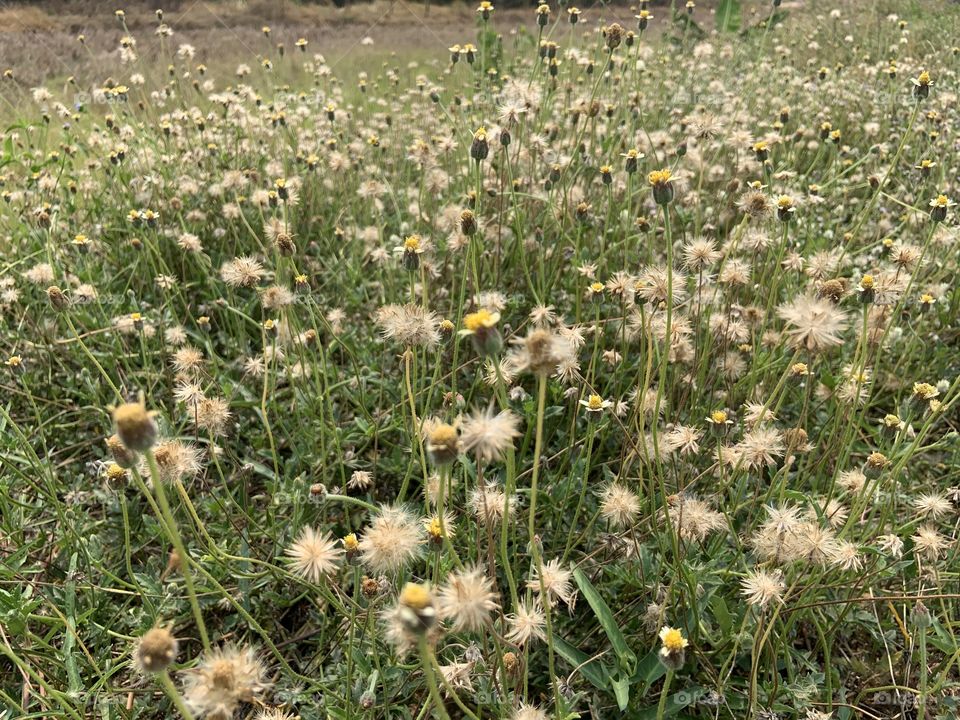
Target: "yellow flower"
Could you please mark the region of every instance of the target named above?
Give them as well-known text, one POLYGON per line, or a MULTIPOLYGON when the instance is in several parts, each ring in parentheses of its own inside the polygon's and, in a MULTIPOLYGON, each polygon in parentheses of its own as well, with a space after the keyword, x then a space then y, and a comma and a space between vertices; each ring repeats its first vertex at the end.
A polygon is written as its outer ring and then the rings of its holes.
POLYGON ((476 312, 465 315, 463 321, 465 329, 460 334, 473 334, 480 330, 495 327, 500 318, 500 314, 496 312, 491 312, 484 308, 482 308, 476 312))
POLYGON ((433 539, 438 539, 442 537, 443 533, 440 517, 436 516, 427 520, 426 527, 427 532, 433 539))
POLYGON ((914 383, 913 388, 913 394, 919 398, 926 400, 932 399, 938 396, 939 392, 936 387, 927 383, 914 383))
POLYGON ((683 651, 689 644, 687 640, 679 629, 664 626, 659 633, 659 637, 662 643, 661 654, 666 655, 674 654, 683 651))
POLYGON ((727 413, 723 410, 713 410, 706 420, 714 425, 724 425, 732 422, 729 418, 727 413))
POLYGON ((672 175, 672 170, 664 168, 666 169, 651 171, 648 175, 648 182, 653 186, 663 186, 670 182, 672 175))
POLYGON ((613 404, 611 401, 607 401, 597 394, 590 394, 587 399, 581 400, 578 402, 586 408, 587 412, 594 413, 599 413, 608 408, 613 404))
POLYGON ((402 605, 415 610, 423 610, 432 605, 432 596, 427 586, 422 584, 407 582, 401 591, 399 600, 402 605))
POLYGON ((359 550, 359 542, 355 533, 351 533, 347 535, 342 539, 343 546, 346 550, 354 552, 359 550))

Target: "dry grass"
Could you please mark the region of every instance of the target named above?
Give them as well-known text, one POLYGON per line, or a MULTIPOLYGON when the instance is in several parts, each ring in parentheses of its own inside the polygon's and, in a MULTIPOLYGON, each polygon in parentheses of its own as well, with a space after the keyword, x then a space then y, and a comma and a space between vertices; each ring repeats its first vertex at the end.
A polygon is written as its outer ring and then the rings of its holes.
MULTIPOLYGON (((303 5, 283 0, 252 0, 241 2, 234 1, 181 3, 181 9, 166 6, 165 21, 175 30, 174 43, 188 43, 198 48, 197 60, 219 69, 270 51, 277 42, 292 48, 297 38, 305 37, 332 60, 381 62, 395 52, 418 60, 421 47, 441 47, 470 40, 475 14, 473 6, 461 3, 425 7, 424 3, 389 0, 355 3, 341 10, 329 5, 303 5), (268 43, 261 34, 262 25, 270 25, 273 35, 268 43), (363 38, 372 38, 374 45, 361 45, 363 38)), ((115 48, 124 33, 101 2, 82 0, 78 2, 40 2, 30 6, 0 8, 0 68, 15 67, 19 84, 26 89, 54 77, 74 76, 83 81, 102 79, 115 62, 115 48), (79 46, 76 36, 85 34, 90 53, 79 46)), ((151 34, 157 20, 150 4, 146 3, 125 9, 128 30, 137 34, 142 52, 147 55, 159 53, 159 42, 151 34)), ((580 29, 587 33, 605 22, 617 21, 632 26, 634 9, 627 5, 599 8, 583 21, 580 29)), ((513 34, 529 20, 528 8, 497 10, 491 25, 505 37, 513 34)), ((697 4, 708 14, 718 3, 713 0, 697 4)), ((767 4, 755 1, 750 12, 757 14, 767 4)), ((652 26, 649 33, 658 34, 661 28, 652 26)))

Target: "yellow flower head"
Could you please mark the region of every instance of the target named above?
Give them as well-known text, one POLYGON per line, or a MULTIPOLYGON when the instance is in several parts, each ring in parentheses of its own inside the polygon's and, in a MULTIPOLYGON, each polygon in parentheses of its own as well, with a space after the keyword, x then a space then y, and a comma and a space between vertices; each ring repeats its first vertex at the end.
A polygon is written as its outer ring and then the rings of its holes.
POLYGON ((428 534, 433 538, 438 539, 442 537, 442 525, 439 517, 435 516, 428 521, 426 529, 428 534))
POLYGON ((924 400, 929 400, 938 396, 939 392, 936 387, 928 383, 915 383, 913 386, 913 391, 914 395, 924 400))
POLYGON ((342 541, 344 548, 347 552, 357 552, 359 549, 359 542, 355 533, 350 533, 343 538, 342 541))
POLYGON ((400 593, 400 603, 405 606, 415 610, 423 610, 432 605, 432 599, 431 594, 427 586, 422 584, 407 582, 400 593))
POLYGON ((681 630, 665 626, 660 630, 659 637, 662 644, 661 653, 665 654, 674 654, 682 651, 689 645, 688 641, 683 635, 681 630))
POLYGON ((419 235, 411 235, 404 240, 403 248, 407 252, 417 253, 422 252, 421 239, 419 235))
POLYGON ((670 182, 672 175, 672 171, 667 168, 659 170, 651 171, 648 175, 648 182, 653 186, 663 186, 670 182))
POLYGON ((463 320, 465 329, 470 333, 474 333, 482 329, 487 329, 495 327, 500 318, 500 313, 492 312, 484 308, 482 308, 476 312, 465 315, 463 320))

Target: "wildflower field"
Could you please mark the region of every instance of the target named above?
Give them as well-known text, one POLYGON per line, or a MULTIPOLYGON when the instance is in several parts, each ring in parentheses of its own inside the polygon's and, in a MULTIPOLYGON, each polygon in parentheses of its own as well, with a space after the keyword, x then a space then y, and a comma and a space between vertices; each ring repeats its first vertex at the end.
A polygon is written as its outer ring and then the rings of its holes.
POLYGON ((960 393, 960 106, 960 4, 944 2, 722 2, 609 6, 463 7, 456 46, 414 27, 407 46, 360 43, 349 62, 330 63, 309 30, 282 42, 266 23, 249 43, 198 48, 180 38, 174 13, 130 14, 104 6, 104 32, 76 37, 77 52, 33 83, 37 65, 0 70, 0 718, 250 720, 458 719, 941 720, 960 714, 960 442, 956 431, 960 393))

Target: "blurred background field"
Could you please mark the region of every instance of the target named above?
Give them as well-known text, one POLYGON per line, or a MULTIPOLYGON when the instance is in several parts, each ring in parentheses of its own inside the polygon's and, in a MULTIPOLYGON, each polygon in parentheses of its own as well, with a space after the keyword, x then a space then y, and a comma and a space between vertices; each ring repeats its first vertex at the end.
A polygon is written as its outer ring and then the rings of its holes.
MULTIPOLYGON (((162 6, 166 23, 174 30, 173 46, 188 42, 196 49, 196 61, 207 65, 214 75, 226 65, 275 54, 279 43, 292 55, 297 38, 309 40, 311 52, 321 52, 335 72, 345 62, 361 70, 393 58, 406 62, 436 58, 436 48, 475 40, 476 6, 459 0, 453 2, 390 0, 351 3, 339 8, 332 2, 315 3, 286 0, 251 0, 155 2, 123 2, 128 30, 137 35, 141 55, 158 54, 161 40, 152 34, 156 24, 155 10, 162 6), (269 39, 262 34, 264 24, 271 28, 269 39)), ((94 0, 58 1, 50 2, 5 2, 0 5, 0 68, 15 68, 15 89, 4 83, 0 89, 8 98, 54 77, 64 83, 69 77, 97 82, 115 66, 118 43, 125 32, 115 21, 112 12, 116 3, 94 0), (77 42, 82 34, 86 43, 77 42)), ((578 26, 578 34, 592 34, 600 26, 615 21, 634 26, 635 3, 613 3, 581 3, 585 18, 578 26)), ((728 10, 742 16, 744 26, 766 17, 768 2, 704 0, 697 3, 698 14, 709 21, 728 10)), ((491 27, 507 38, 529 30, 530 2, 497 2, 491 27)), ((670 13, 670 2, 651 2, 652 11, 664 17, 670 13)), ((801 0, 783 2, 784 11, 808 9, 801 0)), ((663 32, 664 23, 654 23, 648 32, 653 35, 663 32)))

